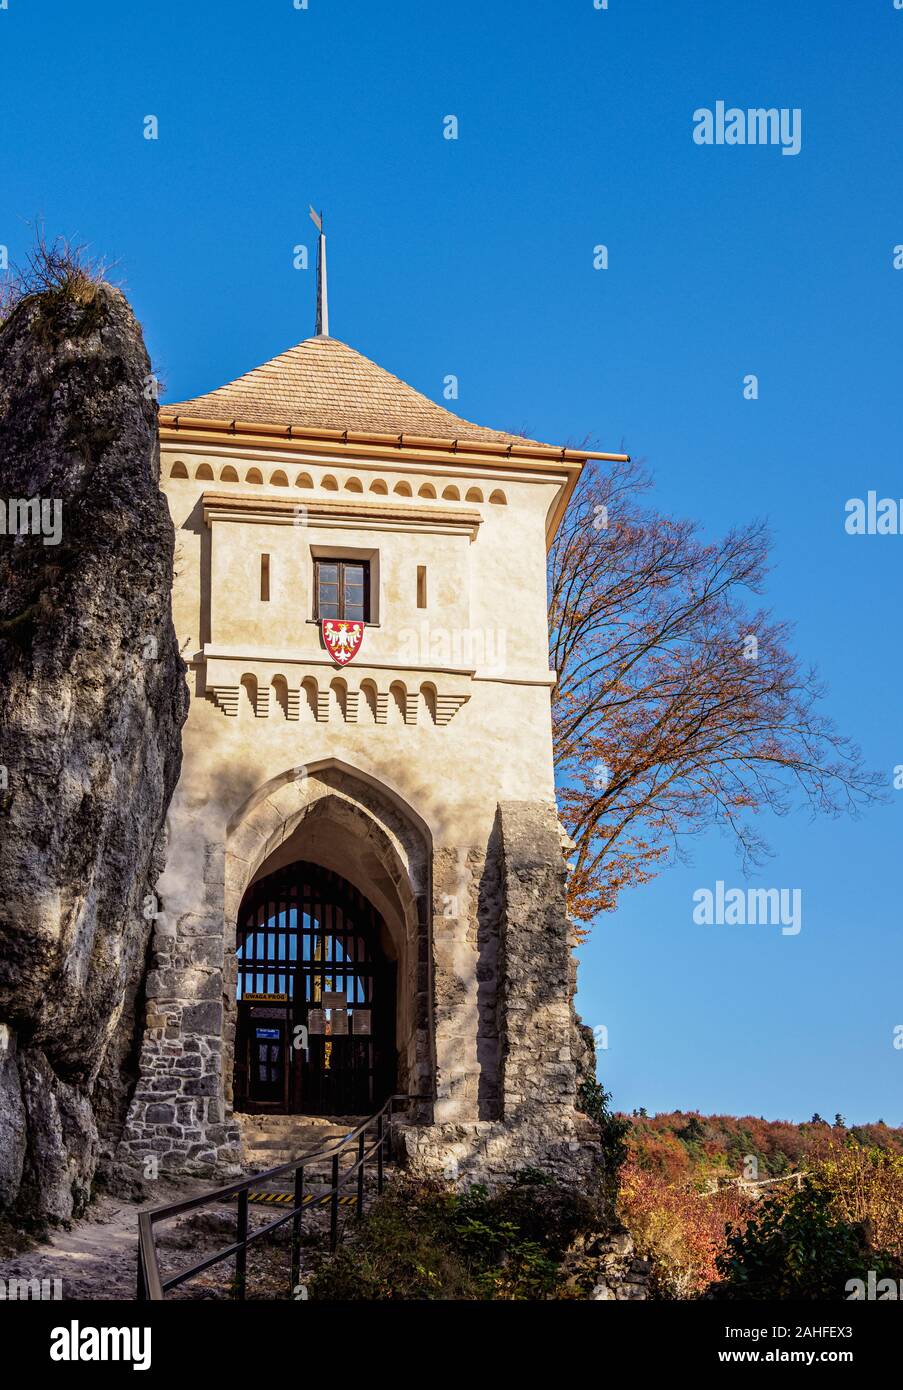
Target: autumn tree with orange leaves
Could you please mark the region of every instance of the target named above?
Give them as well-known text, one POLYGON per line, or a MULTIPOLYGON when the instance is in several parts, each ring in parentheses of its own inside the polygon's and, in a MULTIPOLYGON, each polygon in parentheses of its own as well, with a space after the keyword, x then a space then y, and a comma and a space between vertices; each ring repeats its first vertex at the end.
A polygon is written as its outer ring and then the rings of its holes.
POLYGON ((731 831, 746 867, 761 862, 769 850, 752 821, 762 810, 783 814, 802 802, 815 812, 837 815, 880 797, 881 777, 864 769, 859 751, 820 710, 824 692, 816 673, 789 651, 790 627, 755 605, 767 571, 768 533, 761 522, 737 528, 716 544, 703 541, 696 524, 666 518, 647 505, 650 481, 640 464, 589 462, 584 470, 551 551, 549 565, 551 663, 559 678, 553 698, 554 741, 561 816, 576 846, 570 883, 570 910, 579 923, 615 906, 622 888, 649 880, 692 834, 717 824, 731 831))

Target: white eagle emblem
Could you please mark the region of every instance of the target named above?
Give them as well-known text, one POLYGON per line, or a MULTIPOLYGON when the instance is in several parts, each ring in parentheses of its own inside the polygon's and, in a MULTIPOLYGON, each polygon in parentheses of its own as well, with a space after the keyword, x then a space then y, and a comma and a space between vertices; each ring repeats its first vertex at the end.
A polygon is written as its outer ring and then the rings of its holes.
POLYGON ((333 660, 340 665, 348 664, 358 652, 362 642, 364 627, 362 622, 325 619, 320 622, 325 646, 333 660))

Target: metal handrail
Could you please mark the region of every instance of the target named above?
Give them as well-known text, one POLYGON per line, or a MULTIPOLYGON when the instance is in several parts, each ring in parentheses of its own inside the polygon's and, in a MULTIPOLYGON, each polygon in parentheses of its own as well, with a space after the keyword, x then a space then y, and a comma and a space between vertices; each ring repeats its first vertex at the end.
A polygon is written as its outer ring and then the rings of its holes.
POLYGON ((137 1295, 138 1301, 162 1301, 168 1291, 223 1260, 235 1258, 235 1293, 240 1300, 245 1297, 247 1251, 249 1245, 290 1220, 294 1222, 292 1237, 291 1283, 293 1290, 300 1274, 300 1247, 301 1221, 304 1209, 304 1169, 325 1159, 331 1160, 331 1186, 318 1197, 330 1199, 330 1250, 335 1251, 338 1241, 338 1211, 340 1190, 357 1174, 357 1217, 363 1213, 364 1168, 367 1159, 375 1153, 377 1157, 377 1191, 382 1193, 384 1182, 384 1147, 389 1132, 385 1122, 387 1113, 390 1123, 395 1104, 424 1100, 419 1096, 398 1094, 390 1097, 381 1108, 333 1144, 315 1152, 202 1194, 172 1203, 162 1204, 139 1213, 137 1295), (160 1270, 153 1229, 158 1223, 214 1203, 221 1203, 238 1196, 236 1240, 227 1247, 164 1279, 160 1270), (273 1221, 248 1234, 248 1194, 251 1188, 290 1173, 295 1175, 293 1206, 273 1221), (359 1145, 356 1161, 340 1176, 339 1157, 356 1139, 359 1145), (376 1123, 378 1137, 369 1148, 365 1147, 366 1131, 376 1123))

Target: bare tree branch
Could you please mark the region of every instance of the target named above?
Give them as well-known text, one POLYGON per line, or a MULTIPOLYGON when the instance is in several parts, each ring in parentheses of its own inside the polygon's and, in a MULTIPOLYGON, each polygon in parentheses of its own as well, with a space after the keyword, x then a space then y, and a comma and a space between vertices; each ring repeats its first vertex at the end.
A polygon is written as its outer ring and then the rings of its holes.
POLYGON ((644 505, 650 482, 641 465, 588 463, 552 548, 549 567, 550 653, 559 680, 552 703, 561 810, 576 847, 571 884, 572 913, 583 922, 614 906, 621 888, 650 879, 690 836, 716 824, 732 835, 746 865, 758 864, 770 851, 751 821, 762 810, 784 815, 800 802, 821 814, 854 813, 864 804, 881 798, 882 777, 865 769, 859 751, 819 709, 825 692, 814 668, 805 668, 790 651, 791 628, 751 602, 763 589, 770 539, 763 523, 733 529, 719 544, 703 543, 694 524, 665 518, 644 505))

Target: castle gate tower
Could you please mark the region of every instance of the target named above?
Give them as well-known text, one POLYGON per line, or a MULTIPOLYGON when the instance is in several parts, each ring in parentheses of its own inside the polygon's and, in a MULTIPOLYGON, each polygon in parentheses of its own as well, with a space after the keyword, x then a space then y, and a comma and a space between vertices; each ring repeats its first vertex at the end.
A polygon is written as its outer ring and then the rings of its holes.
POLYGON ((579 1037, 573 1023, 574 964, 564 902, 565 866, 554 794, 546 606, 546 550, 587 455, 471 424, 431 401, 339 340, 320 333, 207 395, 161 408, 161 475, 177 533, 174 623, 189 670, 191 708, 183 736, 183 770, 170 813, 138 1081, 120 1152, 131 1163, 157 1154, 162 1170, 223 1174, 241 1162, 236 1111, 365 1115, 395 1091, 416 1095, 401 1136, 409 1161, 422 1170, 493 1176, 530 1162, 565 1170, 585 1162, 587 1135, 575 1106, 579 1037))

